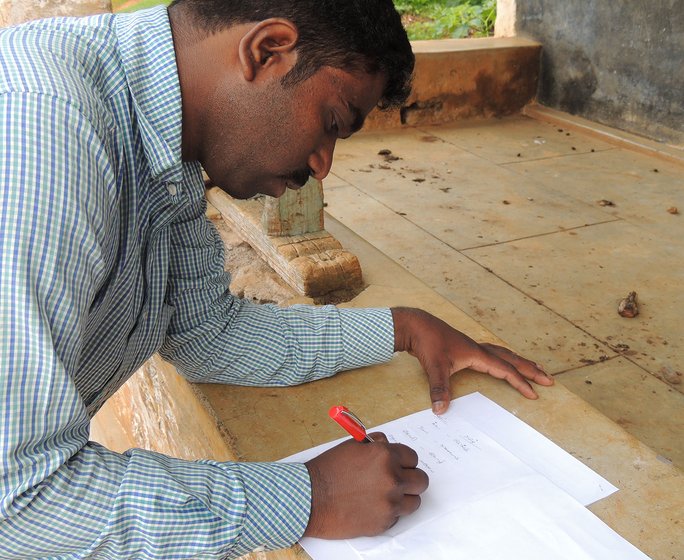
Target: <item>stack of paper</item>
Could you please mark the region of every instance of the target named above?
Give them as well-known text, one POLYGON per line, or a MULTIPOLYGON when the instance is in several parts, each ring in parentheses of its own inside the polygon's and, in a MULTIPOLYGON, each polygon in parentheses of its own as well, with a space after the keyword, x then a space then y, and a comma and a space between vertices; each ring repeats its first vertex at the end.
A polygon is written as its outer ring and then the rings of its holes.
MULTIPOLYGON (((438 417, 428 409, 372 429, 386 433, 389 441, 404 443, 418 452, 421 467, 430 476, 430 486, 422 496, 422 505, 414 514, 401 518, 397 524, 381 536, 337 541, 305 538, 300 542, 314 560, 359 559, 502 560, 563 560, 604 559, 639 560, 648 558, 584 507, 613 493, 617 488, 523 422, 479 393, 474 393, 453 401, 447 413, 438 417)), ((344 440, 344 438, 283 459, 290 462, 303 462, 344 440)))

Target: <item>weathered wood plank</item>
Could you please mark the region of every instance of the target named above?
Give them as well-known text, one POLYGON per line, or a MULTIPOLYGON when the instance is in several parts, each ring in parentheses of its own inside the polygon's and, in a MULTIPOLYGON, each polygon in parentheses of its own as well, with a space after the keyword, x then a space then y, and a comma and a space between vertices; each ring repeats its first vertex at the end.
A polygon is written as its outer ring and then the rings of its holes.
POLYGON ((270 236, 291 236, 317 232, 324 229, 323 199, 322 182, 311 177, 305 186, 298 190, 288 189, 280 198, 266 197, 265 199, 262 223, 264 231, 270 236))
POLYGON ((311 297, 321 296, 336 290, 359 288, 362 284, 362 272, 357 258, 343 248, 339 242, 325 230, 289 236, 268 236, 262 226, 263 204, 258 200, 234 200, 217 187, 207 190, 207 199, 222 215, 232 228, 259 253, 282 278, 299 293, 311 297))

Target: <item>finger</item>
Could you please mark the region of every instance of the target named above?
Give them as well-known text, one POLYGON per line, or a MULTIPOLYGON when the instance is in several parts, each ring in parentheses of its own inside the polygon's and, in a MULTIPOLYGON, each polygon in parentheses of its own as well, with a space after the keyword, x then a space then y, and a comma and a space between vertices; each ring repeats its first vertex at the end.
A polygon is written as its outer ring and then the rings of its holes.
POLYGON ((492 344, 482 344, 486 349, 500 358, 510 363, 526 378, 538 384, 548 386, 553 385, 554 381, 553 377, 546 373, 543 366, 524 358, 507 348, 492 344))
POLYGON ((512 366, 510 365, 505 368, 507 371, 503 379, 524 396, 529 399, 537 399, 538 395, 527 380, 512 366))
POLYGON ((429 477, 423 470, 416 468, 412 468, 410 469, 404 469, 402 475, 402 479, 404 486, 404 494, 411 495, 418 495, 424 492, 429 487, 429 477))
POLYGON ((447 368, 434 368, 426 369, 428 380, 433 413, 439 415, 443 414, 448 408, 450 401, 449 381, 450 373, 447 368))
POLYGON ((368 438, 369 437, 374 441, 372 442, 388 443, 388 440, 385 434, 381 432, 373 432, 368 434, 368 438))
POLYGON ((399 460, 399 465, 403 468, 414 469, 418 463, 418 454, 412 449, 404 444, 396 443, 394 444, 390 444, 392 451, 399 460))
POLYGON ((402 516, 410 514, 414 512, 419 508, 421 504, 421 500, 420 496, 416 495, 405 495, 402 499, 398 509, 398 515, 402 516))
POLYGON ((482 362, 473 364, 473 368, 480 372, 487 373, 492 376, 506 381, 528 399, 537 399, 538 397, 536 393, 529 383, 517 370, 513 365, 492 353, 488 353, 482 362))

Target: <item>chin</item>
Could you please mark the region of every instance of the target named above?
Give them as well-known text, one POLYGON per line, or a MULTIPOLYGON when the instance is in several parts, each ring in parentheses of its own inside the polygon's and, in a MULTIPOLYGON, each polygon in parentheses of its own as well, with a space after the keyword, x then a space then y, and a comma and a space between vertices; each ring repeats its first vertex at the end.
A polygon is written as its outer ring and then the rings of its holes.
POLYGON ((245 183, 238 183, 234 181, 227 180, 224 182, 216 182, 215 185, 232 197, 239 200, 246 200, 260 195, 264 195, 278 198, 282 196, 290 185, 285 180, 278 179, 267 181, 248 181, 245 183))
POLYGON ((279 198, 284 195, 287 190, 288 186, 286 182, 277 181, 271 184, 262 186, 254 193, 257 194, 261 194, 275 198, 279 198))
POLYGON ((218 184, 217 186, 224 192, 230 196, 235 199, 244 200, 250 198, 255 195, 239 192, 237 192, 233 189, 224 187, 223 185, 218 184))

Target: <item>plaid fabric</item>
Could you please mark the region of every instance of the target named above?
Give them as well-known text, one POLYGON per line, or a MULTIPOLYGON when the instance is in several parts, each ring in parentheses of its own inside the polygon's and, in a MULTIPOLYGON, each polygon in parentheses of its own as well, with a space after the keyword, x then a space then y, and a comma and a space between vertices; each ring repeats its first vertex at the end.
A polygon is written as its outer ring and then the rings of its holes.
POLYGON ((302 535, 310 510, 310 480, 302 464, 188 462, 137 449, 118 455, 88 440, 90 417, 153 352, 158 351, 192 381, 281 386, 295 384, 331 375, 337 371, 390 359, 394 342, 390 310, 340 310, 333 308, 257 306, 230 296, 221 241, 206 216, 199 164, 181 162, 181 99, 168 16, 165 7, 130 14, 41 21, 0 31, 0 386, 1 419, 0 558, 233 558, 262 546, 273 548, 290 545, 302 535))

